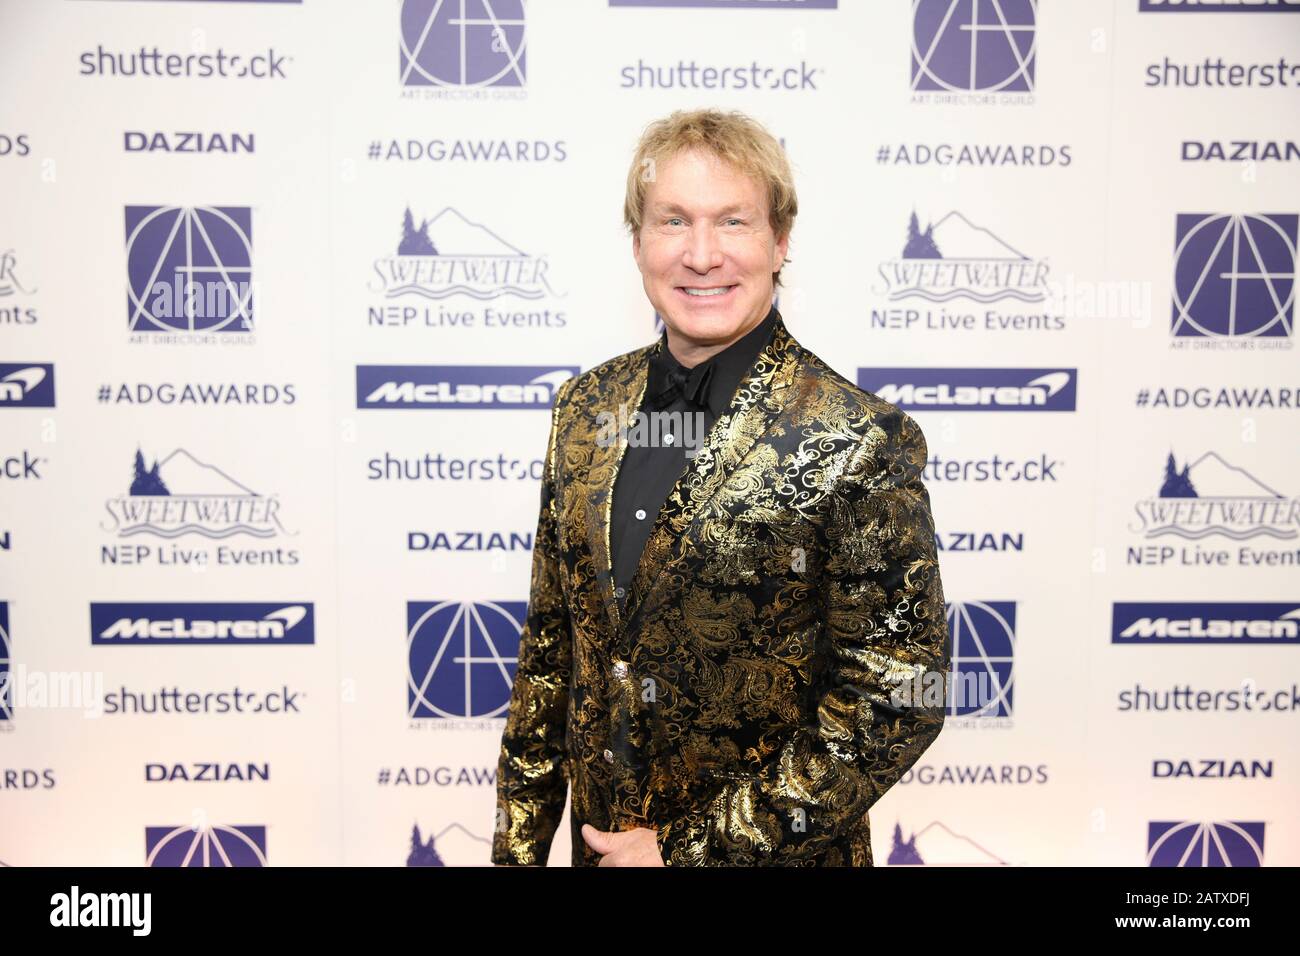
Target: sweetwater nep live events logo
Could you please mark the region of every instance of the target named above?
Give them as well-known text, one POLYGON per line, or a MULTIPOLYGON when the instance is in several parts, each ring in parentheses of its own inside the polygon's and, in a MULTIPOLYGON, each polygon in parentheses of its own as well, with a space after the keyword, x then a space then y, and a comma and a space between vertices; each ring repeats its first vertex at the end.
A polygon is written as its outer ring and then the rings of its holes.
POLYGON ((252 232, 250 207, 200 207, 126 206, 125 211, 126 251, 128 278, 128 324, 132 342, 228 344, 253 342, 252 232))
POLYGON ((1166 565, 1227 567, 1300 566, 1300 547, 1272 548, 1265 546, 1271 541, 1296 542, 1300 535, 1300 498, 1283 494, 1247 470, 1211 450, 1180 466, 1172 451, 1168 455, 1157 495, 1136 502, 1137 521, 1128 528, 1154 543, 1126 548, 1126 563, 1149 567, 1166 565), (1236 543, 1263 539, 1262 545, 1243 543, 1228 549, 1201 543, 1217 536, 1236 543))
MULTIPOLYGON (((939 306, 963 298, 986 306, 1002 302, 1034 305, 1044 303, 1050 295, 1047 260, 1028 256, 986 227, 975 223, 955 209, 922 229, 915 211, 910 216, 902 256, 882 262, 877 269, 882 281, 872 291, 887 298, 890 303, 914 300, 939 306)), ((983 329, 993 331, 1062 330, 1066 325, 1064 315, 1037 313, 1007 313, 990 308, 974 314, 951 308, 918 307, 871 309, 870 328, 905 330, 919 329, 947 332, 983 329)))
POLYGON ((857 385, 904 410, 1025 412, 1029 411, 1072 412, 1076 410, 1077 369, 976 368, 858 368, 857 385))
POLYGON ((17 407, 32 407, 55 408, 54 367, 52 363, 22 363, 0 362, 0 408, 17 407))
POLYGON ((146 867, 264 867, 268 865, 266 827, 245 825, 232 826, 213 824, 200 826, 190 825, 147 827, 145 835, 146 867))
POLYGON ((445 207, 431 219, 421 219, 417 225, 409 205, 403 213, 401 238, 395 255, 375 260, 369 290, 382 296, 383 302, 368 307, 368 326, 444 328, 562 328, 567 322, 565 314, 545 307, 520 310, 484 304, 465 309, 444 301, 464 298, 481 304, 507 296, 536 303, 548 296, 559 296, 548 280, 549 259, 544 255, 532 255, 515 246, 482 223, 472 222, 452 206, 445 207))
POLYGON ((1227 350, 1290 349, 1292 345, 1297 257, 1297 224, 1300 217, 1295 214, 1226 215, 1228 214, 1179 214, 1176 218, 1171 336, 1172 347, 1227 350))
POLYGON ((404 98, 525 99, 526 61, 525 10, 523 0, 402 0, 400 16, 399 72, 404 98))
POLYGON ((580 368, 574 366, 360 366, 356 368, 357 404, 358 409, 521 409, 548 410, 553 405, 555 393, 563 382, 577 374, 580 368))
POLYGON ((38 322, 38 312, 35 306, 29 303, 31 297, 38 290, 25 284, 20 277, 15 250, 7 249, 0 253, 0 325, 30 325, 38 322))
POLYGON ((309 602, 249 603, 200 603, 196 602, 142 603, 107 602, 90 604, 91 645, 113 646, 198 645, 309 645, 315 643, 313 603, 309 602))
POLYGON ((407 602, 408 716, 418 728, 427 720, 429 729, 495 727, 493 721, 504 717, 510 700, 527 601, 442 601, 434 602, 407 602))
POLYGON ((278 495, 257 493, 218 466, 198 459, 185 448, 178 448, 149 465, 140 449, 136 450, 133 463, 133 477, 127 493, 108 499, 105 504, 112 523, 100 525, 102 530, 116 533, 118 539, 154 538, 167 544, 132 543, 100 546, 100 559, 103 564, 130 565, 153 563, 164 566, 255 565, 297 565, 301 559, 297 550, 285 547, 242 549, 221 543, 213 549, 184 547, 174 541, 188 534, 219 542, 241 534, 264 540, 293 534, 282 525, 279 515, 280 503, 278 495))
POLYGON ((911 83, 913 103, 955 104, 1032 104, 1034 100, 1036 57, 1036 0, 913 0, 911 47, 911 83))
POLYGON ((932 303, 944 303, 956 298, 966 298, 983 304, 1009 299, 1027 303, 1043 302, 1048 295, 1046 281, 1049 269, 1046 261, 1025 255, 986 227, 977 225, 960 212, 953 210, 921 230, 915 211, 910 215, 907 239, 901 258, 886 261, 878 267, 890 302, 914 297, 932 303))
POLYGON ((1300 645, 1300 603, 1195 603, 1181 602, 1147 603, 1114 602, 1112 617, 1112 643, 1155 645, 1167 644, 1300 645))

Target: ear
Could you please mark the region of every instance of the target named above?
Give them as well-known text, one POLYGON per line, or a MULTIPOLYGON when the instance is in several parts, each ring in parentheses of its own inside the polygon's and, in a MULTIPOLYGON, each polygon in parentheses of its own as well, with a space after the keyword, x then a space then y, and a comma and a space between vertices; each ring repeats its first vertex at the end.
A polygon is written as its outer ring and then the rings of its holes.
POLYGON ((777 242, 775 248, 775 262, 773 267, 773 271, 779 270, 786 259, 790 235, 788 230, 777 242))
POLYGON ((632 247, 634 260, 639 263, 640 245, 639 231, 633 234, 632 239, 632 247))

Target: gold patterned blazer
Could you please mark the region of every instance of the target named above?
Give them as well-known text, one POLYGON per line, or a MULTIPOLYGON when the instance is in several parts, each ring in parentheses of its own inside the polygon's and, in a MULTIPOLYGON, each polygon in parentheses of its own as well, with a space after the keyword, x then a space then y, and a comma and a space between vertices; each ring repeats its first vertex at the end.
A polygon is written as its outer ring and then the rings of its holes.
POLYGON ((575 867, 600 862, 579 833, 584 821, 602 830, 655 829, 666 865, 872 865, 868 810, 932 744, 944 723, 948 662, 944 605, 929 498, 920 476, 928 453, 923 433, 907 414, 842 377, 791 336, 778 312, 772 335, 660 511, 621 609, 613 592, 609 540, 611 491, 627 440, 598 441, 600 413, 636 412, 646 383, 648 357, 663 341, 619 356, 562 383, 553 406, 531 575, 531 590, 497 770, 496 820, 491 855, 494 863, 544 865, 571 786, 570 823, 575 867), (938 695, 903 694, 922 672, 943 682, 938 695))

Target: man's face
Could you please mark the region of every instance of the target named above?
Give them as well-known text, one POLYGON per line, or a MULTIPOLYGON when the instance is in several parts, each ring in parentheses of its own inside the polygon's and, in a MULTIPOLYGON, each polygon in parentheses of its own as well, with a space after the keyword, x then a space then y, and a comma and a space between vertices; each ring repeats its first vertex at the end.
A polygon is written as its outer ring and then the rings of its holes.
POLYGON ((776 239, 767 216, 768 199, 762 186, 708 152, 688 150, 659 165, 646 193, 641 232, 633 238, 633 252, 642 275, 646 294, 685 353, 729 344, 765 318, 773 296, 772 276, 784 261, 789 238, 776 239))

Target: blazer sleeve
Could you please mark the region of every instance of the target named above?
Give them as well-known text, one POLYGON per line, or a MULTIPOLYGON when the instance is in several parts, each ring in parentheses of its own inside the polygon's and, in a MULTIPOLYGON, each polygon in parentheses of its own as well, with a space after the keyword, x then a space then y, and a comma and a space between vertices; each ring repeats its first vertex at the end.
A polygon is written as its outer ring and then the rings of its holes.
POLYGON ((867 428, 861 442, 843 457, 842 469, 823 505, 826 546, 822 591, 829 658, 819 680, 815 709, 755 774, 728 779, 709 799, 658 829, 661 854, 668 865, 798 865, 824 853, 831 842, 866 821, 868 810, 916 761, 940 733, 946 712, 949 656, 944 604, 929 498, 920 478, 928 455, 923 433, 910 417, 892 406, 867 428))
POLYGON ((572 660, 571 625, 563 592, 558 537, 558 508, 556 498, 556 444, 562 405, 572 378, 559 387, 553 408, 542 479, 539 517, 534 540, 529 601, 517 655, 517 667, 500 748, 496 779, 496 807, 491 855, 493 864, 545 866, 552 840, 562 815, 567 794, 566 721, 572 660))

